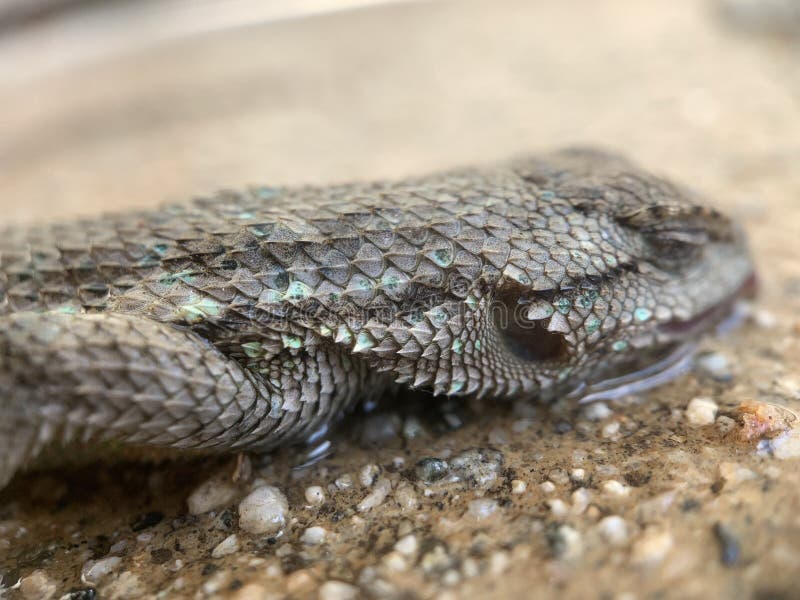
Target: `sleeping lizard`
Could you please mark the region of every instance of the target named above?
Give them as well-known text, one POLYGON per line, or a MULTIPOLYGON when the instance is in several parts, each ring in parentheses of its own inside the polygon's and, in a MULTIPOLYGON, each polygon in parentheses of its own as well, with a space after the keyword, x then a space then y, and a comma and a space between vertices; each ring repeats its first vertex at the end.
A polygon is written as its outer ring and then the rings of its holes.
POLYGON ((399 387, 426 389, 433 395, 552 400, 569 395, 589 397, 623 388, 640 376, 652 382, 730 312, 735 300, 753 288, 753 268, 742 229, 718 212, 700 205, 689 191, 646 173, 618 156, 590 150, 567 150, 478 169, 461 169, 402 181, 345 184, 326 187, 255 187, 147 212, 111 215, 72 223, 8 228, 0 232, 0 487, 48 446, 111 441, 140 446, 221 451, 263 451, 308 437, 360 401, 399 387))

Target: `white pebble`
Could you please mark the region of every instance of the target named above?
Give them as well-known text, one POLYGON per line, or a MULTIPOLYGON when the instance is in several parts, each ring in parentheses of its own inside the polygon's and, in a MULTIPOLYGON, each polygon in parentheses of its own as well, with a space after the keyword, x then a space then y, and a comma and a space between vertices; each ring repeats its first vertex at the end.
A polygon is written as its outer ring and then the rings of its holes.
POLYGON ((109 549, 109 554, 113 554, 115 555, 120 553, 124 550, 127 545, 127 540, 120 540, 112 545, 109 549))
POLYGON ((506 571, 510 565, 511 561, 508 553, 504 551, 496 551, 489 558, 489 570, 494 576, 500 575, 506 571))
POLYGON ((190 494, 187 499, 187 505, 190 514, 195 515, 202 514, 227 505, 234 500, 238 492, 238 488, 229 481, 219 477, 213 477, 199 484, 190 494))
POLYGON ((231 534, 219 543, 212 551, 212 558, 219 558, 237 552, 239 549, 239 542, 236 534, 231 534))
POLYGON ((548 494, 553 493, 556 489, 556 487, 554 483, 548 480, 541 483, 539 487, 544 493, 548 494))
POLYGON ((603 491, 608 494, 613 496, 622 497, 628 496, 630 492, 630 488, 616 480, 611 479, 603 483, 603 491))
POLYGON ((305 498, 309 505, 314 506, 318 506, 322 505, 325 501, 325 494, 323 488, 320 486, 309 486, 305 491, 305 498))
POLYGON ((585 480, 586 474, 585 469, 581 468, 576 468, 571 470, 570 475, 570 479, 574 482, 581 482, 585 480))
POLYGON ((567 505, 563 500, 559 499, 552 499, 547 501, 549 507, 552 514, 556 517, 561 517, 565 516, 569 513, 569 509, 567 505))
POLYGON ((600 520, 598 524, 598 530, 605 541, 612 545, 620 545, 626 542, 628 538, 628 527, 626 522, 622 517, 615 515, 611 515, 600 520))
POLYGON ((81 571, 81 581, 86 584, 91 585, 96 584, 116 569, 120 565, 122 558, 115 556, 110 556, 105 558, 93 561, 91 560, 84 564, 81 571))
POLYGON ((345 473, 336 479, 334 484, 338 490, 344 490, 351 489, 354 485, 352 477, 349 473, 345 473))
POLYGON ((350 584, 341 581, 329 580, 321 585, 319 591, 319 600, 357 600, 360 595, 358 588, 350 584))
POLYGON ((401 482, 395 491, 394 496, 395 500, 402 510, 414 510, 419 506, 419 502, 414 487, 406 482, 401 482))
POLYGON ((588 507, 591 500, 591 493, 585 488, 578 488, 571 494, 572 504, 572 513, 578 515, 584 513, 588 507))
POLYGON ((327 535, 327 530, 319 526, 313 526, 306 529, 299 540, 305 545, 314 546, 324 543, 327 535))
POLYGON ((613 411, 605 404, 601 402, 594 402, 587 405, 583 412, 583 416, 590 421, 598 421, 603 420, 613 415, 613 411))
POLYGON ((368 464, 363 467, 359 473, 359 480, 363 487, 371 487, 375 483, 380 472, 380 467, 375 464, 368 464))
POLYGON ((603 426, 601 430, 601 437, 608 439, 612 439, 616 437, 619 433, 620 427, 620 422, 614 421, 603 426))
POLYGON ((398 572, 402 572, 407 570, 409 566, 406 557, 396 551, 392 551, 383 556, 382 563, 391 571, 398 572))
POLYGON ((685 412, 686 417, 690 425, 696 427, 704 426, 713 424, 718 410, 718 404, 709 398, 702 398, 698 397, 690 401, 685 412))
POLYGON ((404 555, 409 556, 413 556, 418 550, 418 541, 415 535, 409 534, 399 539, 394 546, 394 549, 404 555))
POLYGON ((663 561, 671 549, 674 543, 673 537, 669 532, 650 527, 642 535, 635 543, 632 549, 631 557, 632 563, 642 566, 654 566, 663 561))
POLYGON ((567 560, 571 560, 579 557, 583 552, 583 542, 581 534, 575 529, 567 525, 563 525, 558 528, 558 536, 562 545, 560 557, 567 560))
POLYGON ((382 504, 390 492, 391 490, 391 483, 386 477, 382 477, 375 483, 373 491, 368 494, 356 507, 359 512, 366 512, 382 504))
POLYGON ((287 513, 289 508, 287 499, 281 490, 273 486, 261 486, 254 490, 240 502, 238 509, 239 513, 239 525, 244 530, 254 534, 275 533, 279 531, 285 526, 287 513))
POLYGON ((526 491, 527 487, 527 483, 525 481, 517 479, 511 480, 511 493, 518 495, 522 494, 526 491))
POLYGON ((484 520, 492 516, 498 510, 498 504, 496 500, 487 498, 479 498, 469 502, 466 515, 475 520, 484 520))

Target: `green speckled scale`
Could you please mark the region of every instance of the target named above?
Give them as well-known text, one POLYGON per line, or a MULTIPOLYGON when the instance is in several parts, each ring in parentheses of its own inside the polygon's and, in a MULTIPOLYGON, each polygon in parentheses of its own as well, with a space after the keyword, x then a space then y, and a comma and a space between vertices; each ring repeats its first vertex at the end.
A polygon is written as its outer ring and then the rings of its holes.
POLYGON ((264 449, 305 436, 361 398, 392 386, 423 388, 436 394, 550 398, 618 374, 629 366, 698 334, 696 325, 734 295, 753 271, 741 231, 716 211, 699 207, 685 191, 643 172, 618 157, 591 151, 566 151, 481 169, 465 169, 403 181, 294 188, 254 188, 148 212, 106 216, 93 220, 2 231, 0 238, 0 485, 48 444, 115 439, 133 443, 185 448, 264 449))

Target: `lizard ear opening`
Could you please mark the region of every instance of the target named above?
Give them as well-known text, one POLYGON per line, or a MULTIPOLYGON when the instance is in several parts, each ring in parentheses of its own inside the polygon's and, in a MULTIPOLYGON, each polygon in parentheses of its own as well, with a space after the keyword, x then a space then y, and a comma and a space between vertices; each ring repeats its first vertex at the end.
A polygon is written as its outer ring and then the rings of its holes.
MULTIPOLYGON (((530 294, 516 286, 504 286, 497 295, 496 304, 492 313, 495 327, 509 351, 520 359, 529 362, 557 362, 566 359, 568 355, 568 345, 563 333, 548 329, 548 319, 530 319, 530 294)), ((548 296, 547 292, 542 292, 541 296, 548 296)))

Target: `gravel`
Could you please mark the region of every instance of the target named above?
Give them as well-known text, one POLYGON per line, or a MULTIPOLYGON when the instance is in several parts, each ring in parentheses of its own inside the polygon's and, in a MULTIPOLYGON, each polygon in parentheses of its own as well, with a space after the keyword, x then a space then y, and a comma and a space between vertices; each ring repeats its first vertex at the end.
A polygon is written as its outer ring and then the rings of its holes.
POLYGON ((285 495, 279 488, 267 485, 256 488, 241 501, 238 508, 239 516, 239 526, 248 533, 259 534, 277 533, 285 526, 289 509, 288 501, 285 495))

